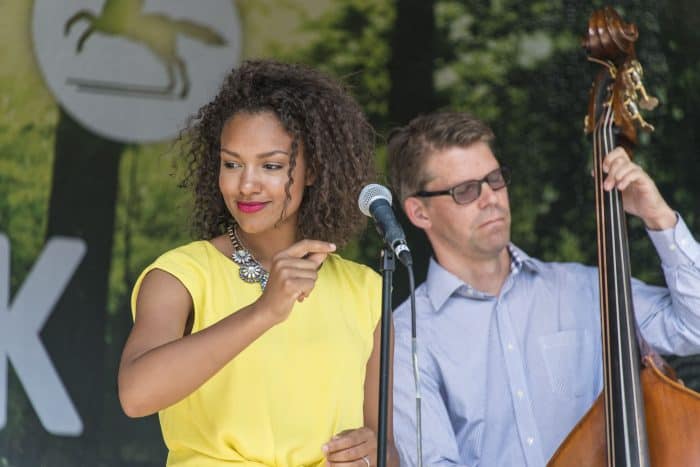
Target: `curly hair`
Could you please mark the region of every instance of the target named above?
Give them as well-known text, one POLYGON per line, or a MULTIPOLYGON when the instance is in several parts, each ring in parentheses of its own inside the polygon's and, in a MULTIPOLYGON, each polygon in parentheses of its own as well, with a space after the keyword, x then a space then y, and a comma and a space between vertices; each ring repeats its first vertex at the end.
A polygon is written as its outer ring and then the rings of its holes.
POLYGON ((227 76, 217 96, 192 116, 181 138, 186 141, 185 152, 188 167, 182 184, 194 190, 194 207, 192 217, 192 228, 199 237, 207 239, 223 233, 226 225, 234 221, 224 202, 218 183, 220 164, 220 138, 224 123, 237 113, 249 113, 272 112, 292 138, 288 175, 289 179, 286 185, 287 204, 291 198, 290 189, 293 182, 292 174, 301 147, 308 168, 315 177, 314 183, 306 188, 299 210, 297 231, 301 238, 311 238, 333 242, 340 246, 345 245, 352 235, 364 228, 366 219, 355 205, 362 186, 374 178, 374 134, 361 109, 346 88, 325 74, 303 65, 283 63, 271 60, 254 60, 244 62, 227 76))
POLYGON ((391 187, 398 196, 401 203, 408 197, 421 190, 430 178, 430 174, 426 173, 424 166, 431 153, 452 147, 467 147, 479 141, 484 142, 491 145, 494 139, 494 133, 484 122, 467 113, 442 111, 419 116, 410 121, 406 126, 393 129, 388 138, 387 152, 391 187))

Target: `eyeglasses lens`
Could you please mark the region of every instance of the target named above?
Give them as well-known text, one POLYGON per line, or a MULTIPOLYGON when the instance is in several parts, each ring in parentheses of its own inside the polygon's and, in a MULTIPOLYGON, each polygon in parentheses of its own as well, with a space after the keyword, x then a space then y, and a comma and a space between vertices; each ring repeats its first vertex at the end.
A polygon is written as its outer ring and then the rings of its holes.
POLYGON ((460 204, 466 204, 478 198, 480 194, 481 181, 469 181, 454 187, 453 196, 456 202, 460 204))
POLYGON ((503 174, 500 169, 490 173, 486 177, 486 181, 493 190, 497 190, 504 187, 506 185, 506 181, 503 174))
POLYGON ((484 181, 489 184, 490 188, 493 190, 498 190, 506 186, 509 180, 509 173, 507 168, 503 167, 490 172, 482 181, 468 181, 454 187, 453 192, 453 197, 456 202, 460 204, 466 204, 472 202, 480 196, 481 190, 481 185, 484 181))

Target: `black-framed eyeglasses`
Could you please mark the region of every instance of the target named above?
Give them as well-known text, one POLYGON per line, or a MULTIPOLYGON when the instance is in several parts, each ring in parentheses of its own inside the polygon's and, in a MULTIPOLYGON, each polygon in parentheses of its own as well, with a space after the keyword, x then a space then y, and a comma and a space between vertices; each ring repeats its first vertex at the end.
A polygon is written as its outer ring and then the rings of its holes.
POLYGON ((487 183, 492 190, 500 190, 510 183, 511 179, 511 169, 506 166, 502 166, 490 172, 483 178, 479 180, 470 180, 462 182, 446 190, 432 191, 419 191, 411 196, 422 197, 429 197, 445 195, 450 195, 457 204, 468 204, 479 198, 482 184, 487 183))

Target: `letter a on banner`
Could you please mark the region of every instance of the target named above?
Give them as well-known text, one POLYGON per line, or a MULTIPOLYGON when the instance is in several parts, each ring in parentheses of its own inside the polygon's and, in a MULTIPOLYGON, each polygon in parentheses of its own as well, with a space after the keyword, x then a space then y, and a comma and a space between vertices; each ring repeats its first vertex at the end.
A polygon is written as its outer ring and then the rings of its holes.
POLYGON ((79 436, 83 429, 82 421, 61 380, 40 338, 40 332, 87 250, 85 244, 81 239, 62 237, 50 238, 10 305, 10 245, 6 236, 0 233, 0 430, 5 426, 7 419, 7 361, 11 363, 42 425, 49 433, 67 436, 79 436))

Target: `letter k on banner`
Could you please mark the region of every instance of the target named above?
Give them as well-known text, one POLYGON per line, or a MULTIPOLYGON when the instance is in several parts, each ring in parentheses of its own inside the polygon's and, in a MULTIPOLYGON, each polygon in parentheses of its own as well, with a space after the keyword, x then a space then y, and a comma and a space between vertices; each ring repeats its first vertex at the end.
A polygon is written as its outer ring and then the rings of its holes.
POLYGON ((10 361, 41 423, 48 432, 56 435, 79 436, 83 429, 82 421, 61 380, 40 338, 40 332, 76 269, 86 252, 86 245, 81 239, 62 237, 50 238, 10 305, 10 245, 6 236, 0 233, 0 430, 7 423, 7 361, 10 361))

